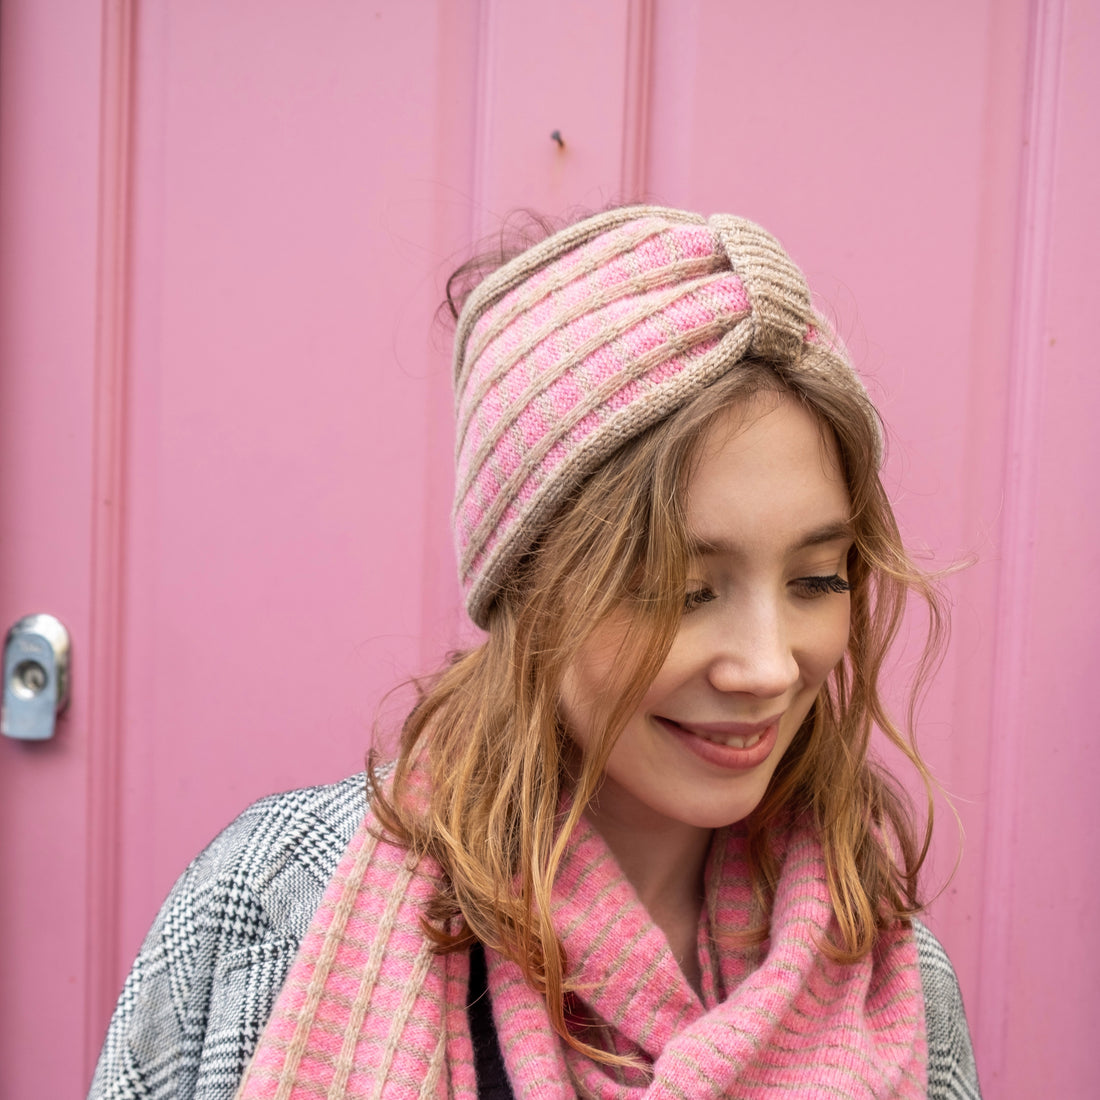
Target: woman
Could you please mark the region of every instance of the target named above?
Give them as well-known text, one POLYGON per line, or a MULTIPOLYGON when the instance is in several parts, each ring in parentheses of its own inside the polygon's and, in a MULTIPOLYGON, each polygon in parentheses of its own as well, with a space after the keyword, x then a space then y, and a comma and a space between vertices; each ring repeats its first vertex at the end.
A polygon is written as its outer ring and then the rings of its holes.
POLYGON ((957 984, 941 947, 918 921, 917 877, 927 844, 890 779, 867 759, 873 723, 929 778, 915 750, 882 710, 877 676, 911 591, 927 599, 938 639, 936 597, 905 554, 878 473, 883 448, 876 412, 829 329, 813 312, 804 279, 772 237, 743 219, 633 206, 586 219, 511 258, 473 289, 459 315, 455 359, 458 460, 454 523, 467 609, 487 638, 438 675, 406 722, 395 767, 372 769, 366 809, 360 780, 259 802, 197 859, 168 899, 125 987, 92 1090, 92 1096, 281 1097, 978 1096, 978 1086, 957 984))

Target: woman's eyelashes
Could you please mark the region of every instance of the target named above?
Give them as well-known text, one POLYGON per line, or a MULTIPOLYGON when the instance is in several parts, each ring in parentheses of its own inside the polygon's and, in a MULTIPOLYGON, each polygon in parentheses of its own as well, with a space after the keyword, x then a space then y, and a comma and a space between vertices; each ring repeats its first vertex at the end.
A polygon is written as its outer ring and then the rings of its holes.
POLYGON ((711 587, 703 586, 691 588, 685 595, 684 602, 684 611, 689 612, 710 601, 716 598, 716 595, 711 587))
POLYGON ((850 583, 838 574, 815 575, 796 578, 793 583, 803 596, 807 598, 814 598, 831 593, 842 594, 850 591, 850 583))
MULTIPOLYGON (((794 578, 789 584, 800 598, 811 599, 831 594, 842 594, 850 592, 850 583, 838 573, 823 575, 811 575, 794 578)), ((683 607, 686 614, 718 598, 715 589, 705 583, 693 586, 685 593, 683 607)))

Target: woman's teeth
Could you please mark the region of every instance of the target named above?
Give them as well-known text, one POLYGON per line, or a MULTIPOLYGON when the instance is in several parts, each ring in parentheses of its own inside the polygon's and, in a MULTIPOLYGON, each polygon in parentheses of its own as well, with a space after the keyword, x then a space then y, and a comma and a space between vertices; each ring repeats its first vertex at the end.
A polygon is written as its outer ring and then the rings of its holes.
POLYGON ((697 733, 701 738, 710 742, 740 749, 745 749, 753 746, 761 740, 766 731, 762 731, 746 737, 732 736, 723 738, 712 735, 697 733))

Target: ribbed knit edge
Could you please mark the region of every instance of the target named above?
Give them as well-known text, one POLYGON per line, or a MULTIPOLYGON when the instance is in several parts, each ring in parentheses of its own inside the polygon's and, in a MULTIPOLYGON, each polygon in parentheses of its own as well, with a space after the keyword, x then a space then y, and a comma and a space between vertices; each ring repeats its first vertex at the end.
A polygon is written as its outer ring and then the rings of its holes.
POLYGON ((612 454, 627 442, 675 412, 692 396, 724 375, 730 362, 742 357, 753 336, 752 329, 747 326, 730 331, 705 355, 694 362, 691 368, 653 392, 651 399, 644 407, 629 406, 607 420, 603 428, 570 451, 555 469, 554 476, 541 484, 526 504, 523 517, 477 564, 477 574, 471 583, 467 597, 467 608, 472 620, 481 627, 487 626, 488 611, 504 577, 508 575, 570 495, 612 454))

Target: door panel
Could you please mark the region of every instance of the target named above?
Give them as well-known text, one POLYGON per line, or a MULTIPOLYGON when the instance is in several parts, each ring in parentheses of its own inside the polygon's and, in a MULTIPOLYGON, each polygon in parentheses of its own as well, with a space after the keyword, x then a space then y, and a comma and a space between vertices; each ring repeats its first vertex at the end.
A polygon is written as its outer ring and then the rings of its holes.
POLYGON ((29 612, 51 612, 66 624, 72 640, 73 698, 53 740, 35 744, 0 739, 0 1089, 0 1096, 74 1095, 81 1085, 86 985, 85 930, 89 914, 87 829, 88 729, 93 703, 87 672, 96 601, 91 586, 90 550, 93 543, 95 456, 92 422, 96 336, 97 178, 99 155, 99 16, 89 5, 62 11, 54 5, 4 3, 0 15, 0 409, 0 630, 29 612))

